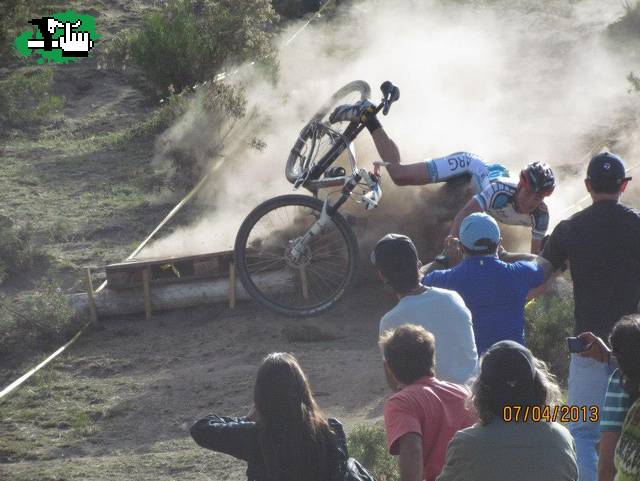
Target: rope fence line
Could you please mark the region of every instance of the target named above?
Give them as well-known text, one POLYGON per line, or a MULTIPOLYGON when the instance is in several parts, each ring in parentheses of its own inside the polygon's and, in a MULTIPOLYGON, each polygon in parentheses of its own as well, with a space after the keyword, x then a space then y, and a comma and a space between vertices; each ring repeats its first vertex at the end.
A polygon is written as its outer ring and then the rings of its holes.
MULTIPOLYGON (((2 402, 6 397, 34 375, 38 371, 46 366, 57 357, 76 342, 76 341, 86 330, 92 321, 88 321, 69 341, 59 348, 40 363, 4 388, 0 393, 0 402, 2 402)), ((134 258, 166 223, 173 218, 178 211, 200 190, 212 173, 216 171, 223 165, 226 158, 223 157, 217 161, 215 165, 206 173, 198 183, 169 213, 142 243, 128 256, 126 260, 130 260, 134 258)), ((283 45, 285 47, 290 45, 298 35, 312 23, 315 19, 320 18, 322 11, 335 0, 327 0, 320 9, 303 24, 283 45)), ((239 68, 229 73, 223 72, 215 76, 212 82, 217 82, 238 73, 241 69, 239 68)), ((108 285, 106 279, 95 291, 95 295, 99 293, 108 285)), ((249 67, 255 65, 255 61, 249 63, 249 67)))

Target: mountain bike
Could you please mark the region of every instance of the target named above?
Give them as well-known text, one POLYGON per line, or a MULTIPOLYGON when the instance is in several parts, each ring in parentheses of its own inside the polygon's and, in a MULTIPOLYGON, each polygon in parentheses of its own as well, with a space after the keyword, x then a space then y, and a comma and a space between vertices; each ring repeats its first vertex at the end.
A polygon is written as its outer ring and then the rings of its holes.
MULTIPOLYGON (((293 316, 309 316, 319 314, 334 305, 342 296, 352 281, 358 265, 358 242, 350 224, 338 211, 350 198, 370 209, 377 207, 382 194, 378 177, 357 166, 353 142, 365 126, 361 121, 329 123, 328 118, 336 106, 370 98, 370 87, 365 81, 353 81, 336 91, 302 129, 286 161, 285 176, 295 189, 304 188, 312 195, 289 194, 272 198, 257 206, 244 220, 236 236, 234 254, 238 276, 249 295, 266 307, 283 314, 293 316), (333 163, 346 157, 350 173, 343 167, 331 167, 333 163), (322 201, 319 197, 319 190, 334 188, 322 201)), ((392 103, 399 99, 399 89, 388 81, 381 85, 382 99, 373 112, 387 114, 392 103)))

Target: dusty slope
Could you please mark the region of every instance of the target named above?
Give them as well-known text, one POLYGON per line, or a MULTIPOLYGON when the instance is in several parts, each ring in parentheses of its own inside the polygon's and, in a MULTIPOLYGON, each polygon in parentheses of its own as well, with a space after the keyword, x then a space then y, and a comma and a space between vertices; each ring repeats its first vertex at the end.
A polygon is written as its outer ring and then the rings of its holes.
POLYGON ((331 312, 312 321, 287 319, 264 311, 251 303, 243 303, 233 312, 222 306, 165 314, 150 322, 128 319, 105 322, 102 328, 93 330, 52 369, 18 392, 0 408, 0 469, 12 480, 69 480, 174 479, 179 470, 181 479, 242 479, 243 464, 199 449, 188 437, 188 427, 194 419, 209 412, 240 415, 247 411, 251 401, 253 378, 261 358, 271 351, 289 351, 295 354, 308 374, 321 407, 351 427, 356 423, 373 421, 380 416, 386 387, 376 344, 378 319, 393 303, 392 297, 375 286, 365 286, 331 312), (314 342, 291 342, 286 339, 310 324, 319 325, 322 332, 336 339, 314 342))

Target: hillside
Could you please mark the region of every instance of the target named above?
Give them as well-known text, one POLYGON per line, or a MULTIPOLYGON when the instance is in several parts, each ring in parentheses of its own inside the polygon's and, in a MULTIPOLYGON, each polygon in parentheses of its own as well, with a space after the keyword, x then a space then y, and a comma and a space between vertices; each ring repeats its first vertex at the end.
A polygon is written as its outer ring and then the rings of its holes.
MULTIPOLYGON (((607 147, 622 153, 634 166, 640 161, 639 96, 628 93, 626 53, 607 55, 600 35, 621 13, 621 7, 588 0, 571 3, 551 0, 530 8, 527 2, 476 2, 427 2, 419 9, 410 1, 391 15, 377 2, 359 2, 336 20, 319 17, 289 46, 279 48, 279 84, 247 75, 248 106, 259 105, 260 136, 266 148, 224 151, 231 161, 207 184, 196 201, 187 205, 163 231, 157 252, 182 253, 186 239, 194 250, 226 247, 246 212, 266 197, 292 191, 282 178, 283 162, 303 121, 328 94, 350 79, 365 78, 374 86, 389 77, 401 86, 404 95, 384 124, 401 140, 403 158, 415 160, 465 148, 504 162, 516 172, 524 162, 545 158, 560 172, 561 183, 550 203, 556 221, 576 210, 575 202, 584 196, 581 165, 592 149, 607 147), (355 29, 363 34, 345 43, 355 29)), ((379 422, 387 389, 377 344, 378 320, 395 302, 366 263, 359 275, 363 281, 334 309, 314 319, 290 319, 270 313, 254 303, 241 302, 235 310, 219 305, 162 313, 149 322, 137 317, 110 319, 93 326, 65 354, 0 403, 0 478, 18 481, 245 480, 242 462, 198 448, 187 433, 191 421, 207 413, 243 415, 250 407, 254 377, 260 360, 270 351, 294 352, 308 375, 322 409, 345 423, 348 432, 358 425, 379 422)), ((62 114, 33 128, 9 128, 0 136, 0 214, 32 230, 32 242, 44 253, 33 268, 15 275, 0 285, 0 294, 8 303, 53 284, 66 293, 83 291, 82 267, 95 267, 94 286, 103 280, 102 266, 125 259, 179 201, 189 185, 168 190, 157 170, 163 138, 199 147, 215 136, 182 116, 169 130, 130 135, 162 106, 141 73, 99 68, 100 55, 76 63, 54 66, 53 94, 65 97, 62 114)), ((452 214, 464 201, 459 187, 396 188, 383 178, 384 204, 361 222, 366 232, 360 240, 364 257, 380 234, 393 229, 412 234, 426 260, 436 254, 452 214)), ((164 4, 160 0, 60 2, 95 16, 106 44, 126 28, 139 26, 144 14, 164 4)), ((66 339, 0 355, 0 388, 5 386, 63 343, 66 339)), ((529 232, 517 227, 505 230, 505 239, 514 249, 527 246, 529 232)), ((284 24, 278 45, 293 37, 304 21, 284 24)), ((370 141, 359 139, 358 154, 367 161, 374 156, 370 141)), ((640 188, 632 184, 627 198, 636 208, 640 188)), ((565 317, 554 322, 570 322, 570 311, 563 305, 565 317)))

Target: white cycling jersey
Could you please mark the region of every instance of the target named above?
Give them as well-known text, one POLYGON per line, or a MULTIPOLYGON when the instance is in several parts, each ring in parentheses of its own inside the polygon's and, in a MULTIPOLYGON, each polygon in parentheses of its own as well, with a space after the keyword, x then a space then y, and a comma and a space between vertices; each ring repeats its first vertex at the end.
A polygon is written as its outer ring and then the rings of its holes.
POLYGON ((502 223, 510 225, 532 226, 532 239, 542 239, 547 231, 549 222, 549 213, 546 205, 543 201, 534 211, 528 214, 516 212, 515 196, 517 191, 518 179, 508 178, 508 170, 499 164, 487 164, 477 155, 466 152, 457 152, 446 156, 425 161, 431 183, 443 182, 461 175, 470 174, 476 193, 474 198, 483 210, 502 223))

